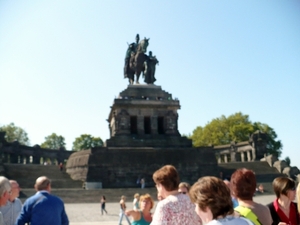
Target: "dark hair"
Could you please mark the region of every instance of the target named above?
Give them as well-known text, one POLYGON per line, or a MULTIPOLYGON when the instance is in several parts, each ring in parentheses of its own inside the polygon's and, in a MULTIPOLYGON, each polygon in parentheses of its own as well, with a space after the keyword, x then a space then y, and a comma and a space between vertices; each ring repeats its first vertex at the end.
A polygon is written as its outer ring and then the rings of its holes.
POLYGON ((245 168, 241 168, 243 169, 238 169, 232 174, 230 182, 231 186, 232 194, 236 197, 242 200, 252 200, 254 194, 256 190, 256 178, 254 172, 245 168))
POLYGON ((220 178, 210 176, 206 176, 199 179, 191 188, 190 193, 190 197, 192 202, 198 205, 199 208, 203 211, 205 211, 207 206, 211 211, 214 219, 215 219, 219 216, 224 216, 233 214, 233 205, 230 193, 230 190, 226 184, 220 178))
POLYGON ((102 198, 105 200, 106 200, 106 198, 103 194, 102 198))
POLYGON ((166 165, 154 172, 153 177, 154 182, 157 184, 159 184, 158 183, 163 185, 167 191, 171 191, 176 190, 178 189, 179 181, 179 176, 177 171, 175 167, 171 165, 166 165))
POLYGON ((278 177, 274 179, 272 185, 273 185, 273 189, 277 197, 278 198, 279 198, 281 194, 287 196, 287 194, 288 190, 292 190, 293 188, 295 191, 296 186, 295 181, 290 178, 286 177, 278 177))

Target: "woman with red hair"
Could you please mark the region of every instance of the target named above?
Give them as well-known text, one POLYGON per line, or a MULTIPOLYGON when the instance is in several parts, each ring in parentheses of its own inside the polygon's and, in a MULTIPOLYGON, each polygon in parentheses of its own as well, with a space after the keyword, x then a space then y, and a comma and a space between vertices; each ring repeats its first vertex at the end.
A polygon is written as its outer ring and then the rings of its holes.
POLYGON ((271 225, 272 223, 272 218, 268 207, 253 201, 253 197, 256 190, 257 183, 256 182, 256 178, 254 172, 245 168, 237 169, 232 175, 230 181, 231 188, 232 194, 238 201, 239 206, 235 208, 236 212, 252 221, 254 224, 271 225))

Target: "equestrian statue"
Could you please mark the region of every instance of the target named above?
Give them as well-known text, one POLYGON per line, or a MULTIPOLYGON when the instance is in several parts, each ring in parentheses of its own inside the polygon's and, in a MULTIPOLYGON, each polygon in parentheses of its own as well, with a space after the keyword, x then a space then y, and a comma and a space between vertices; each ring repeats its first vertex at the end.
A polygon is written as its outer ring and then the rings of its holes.
POLYGON ((144 54, 147 52, 147 46, 148 48, 150 38, 145 38, 139 42, 139 34, 137 34, 136 37, 136 42, 128 45, 128 48, 126 52, 124 70, 124 78, 128 78, 130 84, 134 84, 135 76, 136 74, 136 84, 139 84, 139 78, 142 72, 145 83, 149 84, 153 84, 156 80, 154 74, 155 76, 155 68, 157 63, 158 65, 158 61, 155 56, 152 56, 152 52, 150 50, 149 55, 144 54))

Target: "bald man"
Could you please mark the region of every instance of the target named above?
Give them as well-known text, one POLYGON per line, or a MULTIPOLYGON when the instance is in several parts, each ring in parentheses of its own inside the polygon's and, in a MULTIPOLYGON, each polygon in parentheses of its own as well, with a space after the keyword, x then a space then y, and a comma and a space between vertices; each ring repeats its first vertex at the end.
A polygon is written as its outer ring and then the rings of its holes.
POLYGON ((29 223, 32 225, 68 225, 69 221, 65 211, 64 205, 63 201, 59 198, 55 196, 50 194, 51 190, 51 183, 50 179, 45 176, 37 178, 36 182, 34 186, 37 192, 37 193, 26 200, 23 206, 21 213, 18 218, 16 225, 23 225, 29 223))
POLYGON ((4 221, 5 225, 14 225, 16 221, 16 220, 20 213, 22 208, 22 203, 20 199, 17 197, 19 197, 20 189, 18 182, 14 180, 9 180, 11 187, 11 193, 7 202, 6 205, 0 207, 0 210, 3 216, 4 221))

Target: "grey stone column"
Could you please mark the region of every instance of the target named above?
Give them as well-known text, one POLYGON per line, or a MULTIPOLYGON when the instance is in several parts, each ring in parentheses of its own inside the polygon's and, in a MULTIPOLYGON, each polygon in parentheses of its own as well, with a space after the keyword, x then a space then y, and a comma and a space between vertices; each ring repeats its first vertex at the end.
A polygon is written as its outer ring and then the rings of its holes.
POLYGON ((248 160, 246 161, 250 162, 251 160, 251 156, 250 151, 247 151, 247 156, 248 160))
POLYGON ((228 163, 228 159, 227 154, 224 154, 224 162, 227 163, 228 163))
POLYGON ((244 162, 245 160, 244 156, 244 152, 241 152, 241 161, 244 162))

